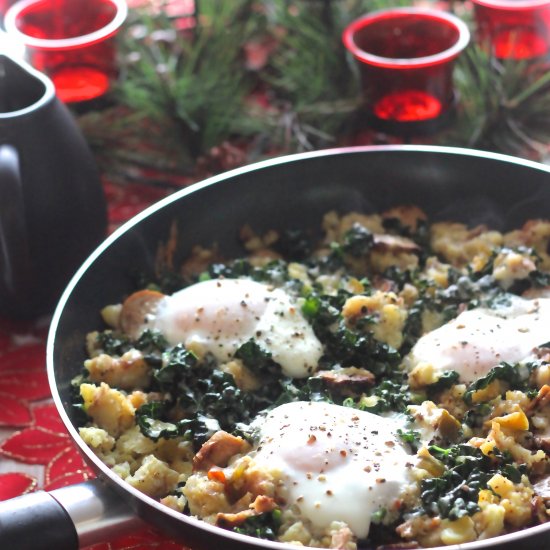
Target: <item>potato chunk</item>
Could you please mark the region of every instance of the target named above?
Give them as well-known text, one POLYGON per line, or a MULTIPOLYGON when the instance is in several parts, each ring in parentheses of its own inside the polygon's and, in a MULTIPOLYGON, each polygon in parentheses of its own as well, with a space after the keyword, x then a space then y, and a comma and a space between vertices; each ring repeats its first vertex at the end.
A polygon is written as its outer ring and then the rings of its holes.
POLYGON ((135 409, 130 400, 125 394, 117 390, 110 388, 108 384, 102 382, 100 386, 96 386, 92 384, 82 384, 80 387, 80 393, 84 401, 84 410, 92 419, 95 424, 106 431, 113 437, 117 437, 123 432, 132 426, 134 422, 135 409))
POLYGON ((144 458, 142 464, 134 474, 126 478, 126 482, 145 494, 154 498, 158 498, 167 494, 174 490, 177 486, 179 479, 179 473, 172 469, 164 462, 160 460, 153 455, 150 455, 144 458))
POLYGON ((115 358, 105 354, 101 354, 84 362, 84 366, 88 370, 91 380, 96 383, 106 382, 109 386, 126 390, 146 388, 150 382, 151 374, 150 369, 140 351, 133 349, 125 353, 119 358, 115 358))

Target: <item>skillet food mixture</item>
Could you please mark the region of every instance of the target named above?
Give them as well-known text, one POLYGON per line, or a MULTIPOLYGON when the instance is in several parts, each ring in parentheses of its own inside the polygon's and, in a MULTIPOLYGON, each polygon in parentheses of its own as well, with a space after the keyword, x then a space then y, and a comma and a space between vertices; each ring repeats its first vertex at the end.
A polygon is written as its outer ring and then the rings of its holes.
POLYGON ((304 232, 256 234, 247 226, 241 231, 247 258, 229 261, 199 246, 180 269, 160 275, 158 281, 101 311, 108 329, 89 334, 83 374, 74 380, 76 406, 82 414, 80 434, 93 451, 126 482, 173 509, 236 532, 297 545, 348 550, 396 545, 405 548, 422 548, 480 540, 546 522, 550 515, 550 290, 550 221, 533 220, 506 235, 484 227, 469 228, 459 223, 430 223, 419 208, 404 205, 378 215, 328 213, 323 219, 323 240, 314 244, 304 232))

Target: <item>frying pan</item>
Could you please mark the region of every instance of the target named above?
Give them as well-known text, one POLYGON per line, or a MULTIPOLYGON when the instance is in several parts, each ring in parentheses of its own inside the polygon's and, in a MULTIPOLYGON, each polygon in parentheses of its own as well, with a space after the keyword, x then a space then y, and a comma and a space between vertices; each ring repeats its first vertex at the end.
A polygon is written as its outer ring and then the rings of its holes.
MULTIPOLYGON (((258 163, 217 176, 177 192, 136 216, 107 239, 88 259, 75 275, 62 297, 52 320, 47 349, 48 374, 55 403, 66 426, 87 461, 99 476, 97 480, 47 493, 39 492, 9 501, 0 506, 0 548, 47 550, 84 546, 113 535, 116 529, 132 529, 140 517, 167 534, 199 549, 289 549, 288 545, 255 539, 223 530, 177 513, 125 484, 89 450, 78 434, 71 409, 71 379, 80 372, 85 356, 84 348, 85 334, 102 326, 99 313, 104 305, 118 302, 133 289, 133 274, 137 271, 153 275, 157 247, 169 237, 172 224, 176 222, 179 236, 175 265, 189 254, 193 245, 212 246, 215 242, 226 256, 243 254, 237 236, 240 227, 247 223, 260 232, 271 229, 320 227, 323 214, 329 210, 375 212, 400 204, 415 204, 424 209, 432 220, 453 220, 474 225, 483 223, 502 231, 517 227, 529 218, 550 217, 550 167, 502 155, 464 149, 420 146, 381 146, 338 149, 289 156, 258 163)), ((445 548, 449 550, 500 549, 547 547, 550 542, 549 524, 483 541, 445 548)))

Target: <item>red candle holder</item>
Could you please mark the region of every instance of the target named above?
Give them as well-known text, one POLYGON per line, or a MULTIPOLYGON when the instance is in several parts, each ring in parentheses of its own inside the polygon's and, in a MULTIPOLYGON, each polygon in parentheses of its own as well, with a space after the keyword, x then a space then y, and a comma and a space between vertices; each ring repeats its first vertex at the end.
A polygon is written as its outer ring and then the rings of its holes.
POLYGON ((0 17, 4 18, 3 17, 7 11, 10 6, 15 3, 16 0, 0 0, 0 17))
POLYGON ((391 133, 430 133, 445 123, 454 108, 455 98, 452 76, 455 60, 469 42, 470 34, 466 24, 451 14, 438 10, 418 8, 391 8, 370 13, 354 21, 344 30, 343 41, 345 46, 358 62, 363 88, 365 107, 369 119, 378 129, 391 133))
POLYGON ((473 0, 477 32, 477 39, 480 44, 492 52, 494 56, 500 59, 532 59, 546 56, 550 51, 550 0, 473 0))
POLYGON ((54 83, 58 97, 64 102, 69 103, 88 101, 99 97, 105 94, 117 72, 114 37, 127 16, 127 6, 125 0, 22 0, 8 9, 5 19, 6 31, 25 45, 29 62, 38 70, 48 75, 54 83))

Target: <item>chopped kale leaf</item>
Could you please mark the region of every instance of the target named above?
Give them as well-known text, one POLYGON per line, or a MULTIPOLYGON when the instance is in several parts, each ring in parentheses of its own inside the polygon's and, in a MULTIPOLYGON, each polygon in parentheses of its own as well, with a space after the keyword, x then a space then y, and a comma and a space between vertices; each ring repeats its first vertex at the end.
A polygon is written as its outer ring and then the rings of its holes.
POLYGON ((103 332, 99 332, 96 337, 97 344, 104 353, 113 356, 121 356, 132 348, 130 339, 112 331, 108 330, 103 332))
POLYGON ((401 440, 406 443, 410 446, 412 451, 416 453, 420 447, 420 432, 416 430, 412 429, 406 430, 398 429, 397 433, 401 440))
POLYGON ((140 336, 133 346, 142 352, 144 358, 148 365, 156 368, 162 366, 162 357, 164 350, 168 347, 168 343, 163 335, 158 331, 146 329, 140 336))
POLYGON ((408 226, 403 224, 399 218, 393 218, 387 217, 382 220, 383 228, 389 233, 398 235, 412 239, 417 244, 425 251, 425 255, 430 253, 429 242, 430 242, 429 225, 427 220, 419 219, 417 221, 416 228, 414 231, 408 226))
POLYGON ((152 273, 138 272, 133 275, 134 283, 136 289, 144 289, 144 288, 161 292, 165 294, 171 294, 179 290, 188 284, 189 284, 189 281, 185 281, 181 274, 173 270, 165 267, 158 273, 152 273))
POLYGON ((168 347, 168 343, 165 337, 158 331, 147 329, 146 328, 135 343, 135 348, 145 353, 163 352, 168 347))
POLYGON ((396 266, 389 266, 383 273, 384 278, 392 281, 392 284, 396 285, 398 289, 402 290, 406 283, 407 284, 413 284, 415 277, 415 270, 406 269, 402 269, 396 266))
POLYGON ((235 353, 235 357, 242 360, 243 364, 253 372, 260 374, 279 377, 280 373, 280 368, 272 359, 271 353, 260 346, 255 340, 251 339, 240 346, 235 353))
POLYGON ((387 514, 387 509, 385 508, 378 508, 371 516, 371 522, 375 524, 381 524, 383 520, 387 514))
POLYGON ((158 385, 160 390, 174 393, 179 384, 193 376, 193 370, 198 361, 195 355, 189 352, 181 343, 165 353, 164 365, 154 371, 154 378, 158 385))
POLYGON ((431 516, 438 516, 452 520, 458 519, 466 515, 472 515, 479 511, 478 501, 479 491, 488 487, 487 483, 495 474, 500 473, 514 482, 520 479, 524 466, 515 465, 510 454, 500 452, 496 447, 491 456, 484 455, 480 449, 466 444, 458 444, 446 449, 433 445, 429 447, 429 452, 446 466, 446 470, 441 476, 424 480, 421 484, 421 500, 424 512, 431 516))
POLYGON ((482 426, 487 417, 491 412, 492 408, 489 404, 485 403, 479 403, 474 407, 470 409, 466 412, 464 416, 463 421, 466 425, 472 428, 477 428, 482 426))
POLYGON ((330 330, 330 326, 339 318, 341 309, 347 299, 351 294, 341 290, 336 296, 324 294, 315 290, 306 296, 302 308, 302 312, 306 318, 312 323, 314 330, 322 338, 323 334, 330 330))
POLYGON ((301 261, 306 259, 312 253, 312 243, 311 241, 303 230, 298 230, 288 229, 282 233, 277 243, 275 243, 275 249, 284 257, 291 261, 301 261))
POLYGON ((374 237, 371 231, 356 222, 345 234, 344 237, 342 247, 343 252, 349 254, 354 257, 360 257, 369 253, 373 246, 374 242, 374 237))
POLYGON ((451 387, 458 382, 459 377, 459 373, 450 369, 449 371, 444 371, 436 382, 427 386, 427 392, 429 396, 431 396, 451 387))
POLYGON ((345 302, 351 294, 341 288, 336 295, 323 294, 314 290, 305 299, 302 309, 303 314, 310 322, 316 335, 323 344, 325 349, 324 360, 329 364, 335 365, 339 363, 342 367, 351 366, 366 368, 376 375, 380 376, 393 371, 400 361, 401 357, 398 351, 386 344, 375 339, 371 332, 365 329, 374 321, 369 315, 361 319, 352 327, 348 326, 341 316, 340 312, 345 302))
POLYGON ((281 284, 289 280, 287 263, 282 260, 274 260, 261 267, 252 265, 248 259, 238 259, 225 264, 212 264, 208 270, 208 275, 211 279, 226 278, 240 278, 247 277, 258 282, 275 283, 281 284))
POLYGON ((275 509, 273 511, 248 517, 240 526, 233 528, 233 531, 237 533, 253 536, 257 538, 269 540, 275 540, 277 533, 282 522, 280 509, 275 509))
POLYGON ((489 373, 473 382, 469 385, 463 397, 464 401, 468 404, 472 404, 473 394, 477 391, 485 388, 495 380, 500 380, 507 383, 510 389, 524 391, 529 389, 529 382, 530 376, 536 365, 532 363, 520 364, 519 363, 513 364, 502 362, 489 371, 489 373))
POLYGON ((331 403, 338 403, 338 399, 333 396, 320 377, 313 376, 302 380, 297 379, 285 378, 280 381, 281 392, 270 408, 279 406, 287 403, 299 401, 317 401, 331 403))
POLYGON ((114 331, 108 330, 98 333, 96 337, 97 344, 103 353, 115 357, 119 357, 133 348, 142 352, 146 361, 152 366, 157 366, 160 360, 162 353, 168 345, 165 338, 157 331, 146 329, 137 340, 133 340, 114 331))
POLYGON ((217 431, 220 427, 217 421, 199 414, 192 417, 173 422, 162 420, 167 414, 168 408, 165 402, 152 402, 141 406, 136 412, 136 420, 141 432, 147 437, 155 441, 161 438, 171 439, 177 437, 182 437, 187 440, 192 441, 195 449, 199 449, 201 445, 217 431))
POLYGON ((393 411, 405 413, 408 407, 414 400, 409 387, 402 379, 394 374, 393 378, 386 378, 373 388, 369 394, 358 399, 348 398, 344 400, 343 405, 367 411, 376 414, 389 411, 393 411))

